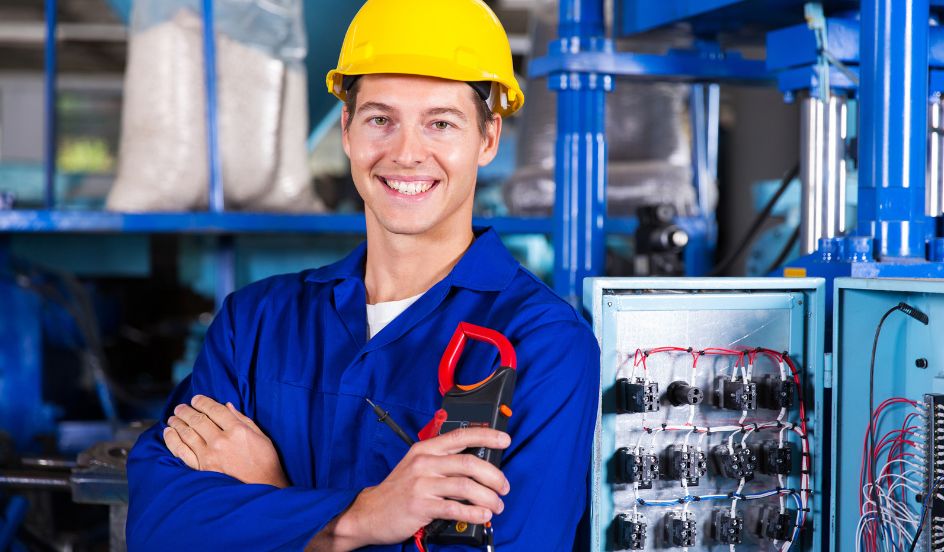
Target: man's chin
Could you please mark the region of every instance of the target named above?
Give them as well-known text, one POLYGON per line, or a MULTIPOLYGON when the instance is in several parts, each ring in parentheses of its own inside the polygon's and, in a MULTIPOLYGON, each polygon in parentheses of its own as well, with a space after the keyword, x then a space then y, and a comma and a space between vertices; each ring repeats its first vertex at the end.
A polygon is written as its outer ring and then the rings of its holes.
POLYGON ((435 225, 424 221, 408 220, 410 221, 378 221, 381 228, 388 234, 400 236, 420 236, 424 234, 432 233, 435 225))

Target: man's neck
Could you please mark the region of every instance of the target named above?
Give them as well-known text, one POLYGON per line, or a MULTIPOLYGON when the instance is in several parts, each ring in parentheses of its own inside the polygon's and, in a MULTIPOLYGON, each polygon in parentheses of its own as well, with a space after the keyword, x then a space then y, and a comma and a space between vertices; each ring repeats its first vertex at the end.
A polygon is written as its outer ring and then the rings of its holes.
POLYGON ((445 277, 460 259, 475 238, 469 223, 458 229, 447 229, 416 235, 391 234, 368 216, 367 231, 367 255, 365 275, 365 283, 368 304, 373 304, 409 298, 423 293, 445 277))

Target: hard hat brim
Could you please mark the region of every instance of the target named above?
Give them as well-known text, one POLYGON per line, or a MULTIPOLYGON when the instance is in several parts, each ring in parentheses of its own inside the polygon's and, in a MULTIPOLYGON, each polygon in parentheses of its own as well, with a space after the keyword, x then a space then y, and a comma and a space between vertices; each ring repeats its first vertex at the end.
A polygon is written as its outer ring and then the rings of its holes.
POLYGON ((524 102, 524 96, 518 83, 512 76, 510 82, 495 74, 439 57, 401 54, 402 55, 377 56, 367 61, 332 70, 326 75, 326 84, 329 92, 342 101, 346 101, 346 93, 342 84, 342 77, 347 76, 381 74, 396 74, 422 76, 465 82, 486 81, 496 82, 504 87, 508 98, 508 105, 504 109, 499 105, 495 105, 495 112, 503 116, 509 115, 521 108, 524 102))

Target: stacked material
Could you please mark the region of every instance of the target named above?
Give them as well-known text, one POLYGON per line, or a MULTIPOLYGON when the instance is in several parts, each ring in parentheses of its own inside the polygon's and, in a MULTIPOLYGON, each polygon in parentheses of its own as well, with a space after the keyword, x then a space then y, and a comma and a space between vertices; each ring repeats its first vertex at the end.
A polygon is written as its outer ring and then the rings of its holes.
MULTIPOLYGON (((106 203, 110 209, 125 211, 181 211, 207 208, 209 182, 202 21, 195 12, 183 6, 168 20, 133 32, 130 42, 125 90, 118 176, 106 203)), ((222 33, 216 33, 219 142, 226 209, 290 212, 310 212, 324 210, 314 193, 306 160, 307 108, 306 76, 303 67, 222 33)))

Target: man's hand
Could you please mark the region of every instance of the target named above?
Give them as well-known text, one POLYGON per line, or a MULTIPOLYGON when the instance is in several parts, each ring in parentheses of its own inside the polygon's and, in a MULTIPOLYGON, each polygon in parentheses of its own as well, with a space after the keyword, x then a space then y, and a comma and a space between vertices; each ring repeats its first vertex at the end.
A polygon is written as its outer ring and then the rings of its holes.
POLYGON ((231 403, 223 405, 206 396, 196 395, 191 401, 191 405, 181 404, 176 407, 163 434, 165 444, 173 454, 194 470, 219 472, 235 478, 245 483, 259 483, 284 488, 290 486, 281 466, 277 453, 271 441, 252 420, 236 410, 231 403))
POLYGON ((408 539, 418 530, 436 519, 463 521, 473 524, 482 524, 503 511, 504 505, 500 497, 510 492, 510 484, 499 469, 473 455, 460 453, 471 446, 505 450, 510 444, 510 437, 505 433, 483 427, 456 430, 413 445, 405 456, 383 482, 360 493, 347 511, 334 520, 309 543, 308 550, 351 550, 370 544, 395 544, 408 539))

